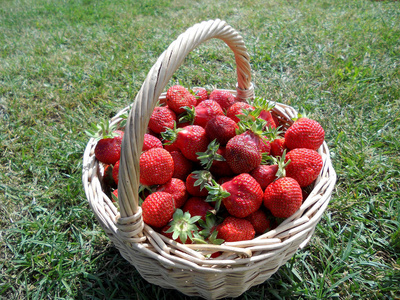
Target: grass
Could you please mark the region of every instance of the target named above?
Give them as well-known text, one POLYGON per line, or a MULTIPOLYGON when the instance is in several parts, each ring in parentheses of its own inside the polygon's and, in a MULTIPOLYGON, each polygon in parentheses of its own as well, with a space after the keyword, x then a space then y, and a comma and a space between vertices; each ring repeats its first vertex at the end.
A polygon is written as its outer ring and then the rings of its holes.
MULTIPOLYGON (((331 202, 310 243, 266 282, 245 292, 240 299, 296 298, 313 299, 400 299, 400 143, 398 137, 400 126, 400 8, 398 2, 359 0, 259 1, 175 1, 83 0, 66 1, 22 0, 0 2, 0 299, 188 299, 183 294, 148 284, 119 254, 98 225, 87 203, 81 184, 82 154, 88 140, 84 133, 91 122, 109 118, 133 101, 148 71, 162 51, 185 29, 200 21, 215 18, 224 19, 242 34, 249 50, 257 94, 305 110, 325 128, 338 180, 331 202)), ((171 82, 178 80, 188 86, 213 84, 231 89, 236 82, 232 54, 219 42, 211 41, 190 54, 171 82)))

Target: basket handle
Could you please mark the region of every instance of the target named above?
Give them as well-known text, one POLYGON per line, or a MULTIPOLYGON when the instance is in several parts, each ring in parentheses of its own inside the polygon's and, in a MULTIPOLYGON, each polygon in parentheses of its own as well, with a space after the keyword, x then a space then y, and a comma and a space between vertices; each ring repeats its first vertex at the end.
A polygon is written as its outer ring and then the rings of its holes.
POLYGON ((131 237, 141 233, 143 226, 132 226, 136 222, 142 223, 141 214, 141 209, 138 204, 139 175, 139 160, 146 131, 150 117, 160 96, 174 73, 180 66, 191 51, 207 40, 214 38, 222 39, 230 48, 234 52, 237 69, 237 98, 242 101, 254 97, 253 86, 251 82, 251 71, 248 54, 242 37, 230 26, 223 21, 217 19, 199 23, 188 29, 177 38, 160 56, 149 72, 133 103, 128 118, 122 143, 118 190, 118 200, 120 208, 120 216, 117 223, 119 229, 125 233, 130 232, 131 237), (132 233, 132 227, 136 229, 132 233))

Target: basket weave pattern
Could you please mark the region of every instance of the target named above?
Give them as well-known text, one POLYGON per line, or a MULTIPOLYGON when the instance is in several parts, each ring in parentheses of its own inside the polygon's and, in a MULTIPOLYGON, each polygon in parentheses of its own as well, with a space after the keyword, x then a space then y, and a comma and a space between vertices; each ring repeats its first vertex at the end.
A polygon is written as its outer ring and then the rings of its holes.
MULTIPOLYGON (((336 180, 336 175, 331 162, 328 148, 325 141, 318 151, 323 158, 323 169, 315 182, 313 189, 298 211, 274 229, 249 241, 225 243, 221 245, 211 245, 197 244, 183 245, 157 233, 150 227, 143 223, 141 209, 138 204, 139 170, 139 159, 148 122, 157 101, 165 97, 163 91, 174 73, 191 51, 209 39, 216 38, 223 40, 233 52, 237 68, 237 86, 235 91, 230 91, 239 99, 243 101, 254 97, 254 90, 251 81, 251 71, 248 54, 242 38, 235 30, 223 21, 217 19, 197 24, 179 36, 162 54, 149 72, 132 105, 120 111, 110 122, 115 125, 122 121, 121 115, 129 113, 122 145, 118 192, 119 210, 102 189, 102 165, 95 159, 94 152, 96 141, 91 139, 86 148, 83 160, 83 184, 89 204, 101 226, 125 259, 131 263, 147 281, 165 288, 176 289, 187 295, 213 299, 238 296, 254 285, 262 283, 273 274, 301 248, 307 244, 328 205, 336 180), (223 252, 218 258, 208 260, 207 255, 217 251, 223 252)), ((289 127, 297 113, 294 108, 277 102, 272 113, 289 127)))

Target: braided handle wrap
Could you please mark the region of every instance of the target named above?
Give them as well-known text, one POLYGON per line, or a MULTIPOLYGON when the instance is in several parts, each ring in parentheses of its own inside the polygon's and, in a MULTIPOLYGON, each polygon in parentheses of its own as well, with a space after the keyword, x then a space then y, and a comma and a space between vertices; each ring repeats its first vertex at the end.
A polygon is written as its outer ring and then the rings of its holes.
POLYGON ((237 97, 241 100, 249 99, 254 97, 254 92, 251 80, 251 70, 249 62, 249 56, 242 37, 230 26, 223 21, 217 19, 199 23, 188 29, 177 38, 160 56, 149 72, 133 103, 126 125, 121 150, 118 191, 118 198, 120 209, 120 215, 117 225, 123 236, 132 240, 141 235, 144 226, 141 216, 141 209, 138 204, 139 197, 138 193, 140 173, 139 160, 145 135, 150 117, 160 96, 174 73, 180 66, 191 51, 209 39, 216 38, 223 40, 234 53, 237 69, 237 97))

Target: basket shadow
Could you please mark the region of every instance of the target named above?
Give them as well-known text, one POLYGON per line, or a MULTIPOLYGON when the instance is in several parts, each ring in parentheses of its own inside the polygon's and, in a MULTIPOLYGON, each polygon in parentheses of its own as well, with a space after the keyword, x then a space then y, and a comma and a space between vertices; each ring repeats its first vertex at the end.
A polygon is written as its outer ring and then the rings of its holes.
MULTIPOLYGON (((81 281, 80 288, 78 292, 78 299, 138 299, 142 300, 147 299, 161 299, 188 300, 190 299, 199 300, 204 298, 187 296, 177 290, 169 289, 165 289, 147 282, 131 264, 122 257, 118 250, 110 243, 108 247, 96 257, 92 258, 96 262, 96 267, 93 272, 85 274, 81 281)), ((283 273, 291 271, 285 266, 282 266, 278 272, 274 274, 266 281, 263 284, 252 287, 240 296, 236 298, 223 298, 226 299, 275 299, 274 293, 291 295, 286 286, 282 286, 282 277, 286 277, 283 273)))

